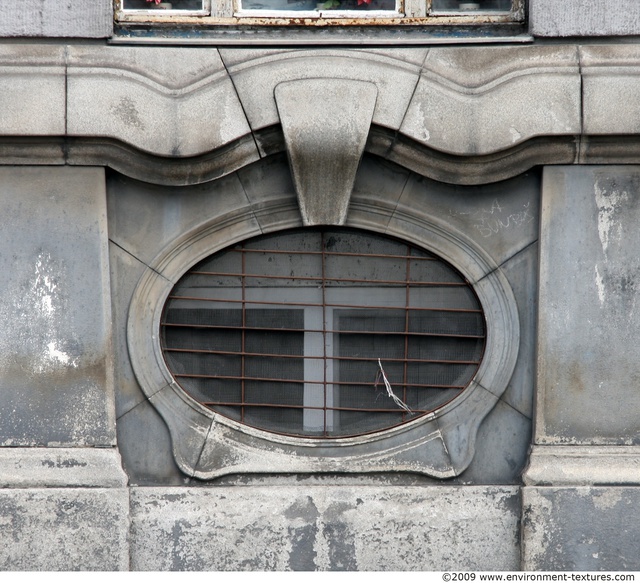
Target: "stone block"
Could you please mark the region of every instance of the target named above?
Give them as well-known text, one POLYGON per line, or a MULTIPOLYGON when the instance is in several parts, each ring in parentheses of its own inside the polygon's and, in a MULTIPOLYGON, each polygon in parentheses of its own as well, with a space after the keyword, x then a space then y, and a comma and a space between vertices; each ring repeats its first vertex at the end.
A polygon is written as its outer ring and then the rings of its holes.
POLYGON ((524 478, 525 484, 539 486, 567 486, 640 485, 640 446, 581 446, 537 445, 532 448, 528 465, 524 478))
POLYGON ((305 570, 414 571, 465 569, 482 570, 516 570, 519 565, 518 527, 520 500, 517 487, 484 487, 284 486, 276 488, 219 486, 214 488, 183 489, 175 488, 132 488, 131 567, 136 570, 289 571, 305 570))
POLYGON ((636 35, 640 34, 640 5, 634 0, 566 0, 559 2, 555 0, 529 0, 529 34, 540 37, 610 36, 617 36, 636 35))
POLYGON ((528 453, 531 439, 532 423, 530 418, 524 416, 501 399, 494 409, 489 413, 480 426, 476 440, 475 453, 470 466, 459 476, 451 482, 461 484, 517 484, 521 482, 521 476, 528 460, 528 453))
POLYGON ((270 232, 274 226, 278 229, 302 226, 300 211, 292 179, 291 171, 286 155, 282 153, 271 156, 262 160, 258 163, 249 165, 238 171, 238 177, 249 201, 253 212, 262 232, 270 232))
POLYGON ((154 485, 171 486, 183 486, 188 484, 190 480, 188 476, 179 469, 174 460, 171 439, 167 426, 153 406, 148 401, 144 401, 119 417, 117 426, 118 434, 118 441, 122 455, 122 463, 129 479, 129 483, 134 486, 154 485))
POLYGON ((522 544, 523 558, 522 569, 528 571, 636 571, 640 569, 640 556, 638 552, 638 541, 640 537, 640 528, 637 518, 640 507, 640 489, 627 487, 581 487, 577 488, 525 487, 523 491, 523 534, 522 544))
POLYGON ((117 420, 146 399, 136 380, 128 354, 126 321, 131 301, 135 287, 146 267, 143 263, 114 243, 110 243, 110 257, 112 300, 114 363, 115 407, 117 420))
POLYGON ((280 83, 275 89, 275 96, 303 221, 304 225, 344 225, 357 170, 366 143, 377 98, 377 87, 372 83, 349 80, 319 79, 307 79, 280 83), (334 110, 327 109, 325 104, 336 101, 342 105, 334 110))
MULTIPOLYGON (((147 266, 167 245, 178 246, 178 240, 190 231, 216 219, 219 228, 223 228, 228 218, 238 214, 249 213, 249 201, 236 175, 232 174, 217 181, 197 186, 175 187, 161 187, 138 182, 120 175, 111 176, 108 183, 109 231, 110 239, 147 266)), ((181 275, 188 269, 190 265, 183 265, 181 275)), ((229 245, 233 240, 230 235, 229 245)))
POLYGON ((507 278, 516 298, 520 322, 520 343, 517 363, 507 389, 501 399, 528 419, 533 419, 533 400, 536 377, 536 359, 538 304, 538 244, 534 242, 518 253, 500 267, 507 278))
POLYGON ((636 315, 640 298, 640 260, 637 250, 640 245, 640 235, 637 226, 640 215, 640 169, 636 166, 603 166, 559 167, 544 168, 540 250, 539 320, 536 443, 540 444, 633 445, 640 441, 639 397, 635 382, 640 375, 640 365, 634 351, 627 348, 637 345, 640 323, 636 315))
POLYGON ((114 488, 127 486, 127 478, 122 469, 120 456, 116 448, 0 448, 0 488, 84 487, 109 487, 114 488))
POLYGON ((534 173, 529 173, 505 182, 466 188, 440 183, 414 175, 408 180, 397 206, 397 212, 415 214, 440 224, 444 228, 462 233, 490 255, 496 265, 500 265, 538 239, 539 177, 534 173))
POLYGON ((4 224, 0 238, 3 252, 0 258, 0 286, 3 290, 0 306, 0 316, 7 324, 0 332, 0 443, 6 446, 115 446, 115 421, 113 403, 110 295, 108 263, 104 170, 100 168, 42 167, 0 167, 0 203, 4 224))
POLYGON ((214 150, 237 140, 249 133, 249 127, 235 91, 216 49, 153 47, 109 47, 71 46, 68 50, 68 134, 74 136, 100 136, 116 139, 146 152, 164 156, 195 156, 214 150))
POLYGON ((459 155, 484 155, 507 149, 536 136, 559 136, 579 134, 581 129, 581 89, 576 47, 500 47, 479 51, 475 48, 432 48, 425 61, 419 82, 399 131, 420 143, 442 152, 459 155))
MULTIPOLYGON (((233 81, 252 129, 257 130, 280 123, 273 90, 282 82, 305 79, 320 78, 343 79, 366 81, 376 86, 378 93, 372 123, 395 129, 400 127, 408 103, 418 81, 419 67, 404 59, 398 59, 394 53, 387 54, 358 51, 319 49, 297 50, 284 49, 277 51, 267 49, 263 51, 231 48, 220 49, 223 60, 229 64, 229 73, 233 81)), ((340 95, 327 99, 325 107, 339 116, 341 108, 340 95)))
MULTIPOLYGON (((13 44, 0 46, 0 124, 0 135, 9 136, 36 136, 65 135, 65 49, 61 46, 54 46, 13 44)), ((0 12, 4 17, 0 21, 0 30, 7 10, 0 12)))
POLYGON ((129 522, 129 494, 126 488, 61 488, 35 489, 0 489, 0 568, 5 571, 127 571, 129 564, 128 532, 129 522))
MULTIPOLYGON (((580 47, 582 68, 584 103, 584 133, 591 136, 614 134, 637 134, 640 130, 640 109, 637 98, 640 87, 640 48, 636 45, 624 45, 592 46, 580 47)), ((640 11, 638 26, 640 26, 640 11)))
POLYGON ((68 0, 62 4, 56 0, 23 0, 16 2, 9 0, 0 0, 0 37, 49 37, 56 38, 67 37, 90 38, 105 38, 111 36, 113 32, 113 2, 109 0, 96 0, 89 2, 85 0, 68 0))

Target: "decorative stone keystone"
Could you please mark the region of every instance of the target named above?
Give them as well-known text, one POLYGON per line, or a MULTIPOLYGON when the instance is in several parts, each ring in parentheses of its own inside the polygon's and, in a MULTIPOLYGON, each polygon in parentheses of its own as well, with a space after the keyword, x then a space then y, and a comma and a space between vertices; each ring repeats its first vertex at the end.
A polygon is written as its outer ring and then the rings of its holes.
POLYGON ((274 93, 284 135, 303 223, 308 226, 324 224, 337 225, 344 224, 357 170, 366 142, 377 98, 377 87, 372 83, 346 79, 328 79, 321 78, 284 82, 275 87, 274 93))

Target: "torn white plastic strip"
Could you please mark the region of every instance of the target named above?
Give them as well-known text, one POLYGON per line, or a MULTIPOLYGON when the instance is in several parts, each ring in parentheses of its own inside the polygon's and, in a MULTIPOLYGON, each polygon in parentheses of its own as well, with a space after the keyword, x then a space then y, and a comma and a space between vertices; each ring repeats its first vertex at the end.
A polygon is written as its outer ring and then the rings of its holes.
MULTIPOLYGON (((407 412, 412 413, 409 407, 400 399, 395 395, 385 373, 380 360, 378 358, 378 362, 380 370, 380 375, 385 385, 387 392, 388 396, 401 408, 407 412)), ((376 387, 377 385, 377 379, 376 381, 376 387)))

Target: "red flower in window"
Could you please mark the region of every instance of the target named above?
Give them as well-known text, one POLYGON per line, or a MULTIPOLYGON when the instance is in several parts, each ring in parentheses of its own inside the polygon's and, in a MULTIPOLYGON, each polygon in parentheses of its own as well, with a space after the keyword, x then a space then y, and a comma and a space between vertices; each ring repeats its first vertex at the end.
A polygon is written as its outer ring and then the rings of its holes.
POLYGON ((161 3, 163 1, 161 0, 146 0, 148 3, 153 2, 157 5, 161 3))
POLYGON ((372 0, 357 0, 357 5, 359 6, 363 4, 367 4, 368 5, 370 4, 372 0))

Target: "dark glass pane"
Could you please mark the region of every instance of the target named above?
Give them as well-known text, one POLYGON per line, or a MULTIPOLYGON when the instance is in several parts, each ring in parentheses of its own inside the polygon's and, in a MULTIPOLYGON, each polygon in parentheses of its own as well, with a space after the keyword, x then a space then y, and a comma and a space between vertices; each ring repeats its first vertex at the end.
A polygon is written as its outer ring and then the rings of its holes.
POLYGON ((311 0, 242 0, 242 8, 248 10, 267 10, 290 11, 318 11, 347 10, 361 12, 365 13, 369 11, 378 10, 396 10, 395 0, 327 0, 323 1, 311 0))
POLYGON ((143 0, 123 0, 123 9, 128 10, 203 10, 202 0, 169 0, 156 4, 155 0, 151 1, 143 0))
POLYGON ((473 1, 459 0, 433 0, 432 5, 433 11, 443 11, 452 12, 456 11, 465 12, 480 12, 503 11, 510 11, 512 7, 512 0, 477 0, 473 1))

